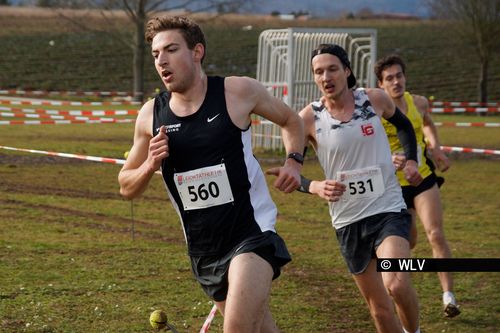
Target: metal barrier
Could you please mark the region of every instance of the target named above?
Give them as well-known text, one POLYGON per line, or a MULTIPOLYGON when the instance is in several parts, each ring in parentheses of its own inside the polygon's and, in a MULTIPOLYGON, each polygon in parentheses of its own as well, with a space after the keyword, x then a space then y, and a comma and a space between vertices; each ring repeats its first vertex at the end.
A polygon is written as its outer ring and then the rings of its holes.
MULTIPOLYGON (((377 33, 375 29, 333 29, 290 28, 286 29, 272 29, 263 31, 259 37, 257 71, 256 78, 267 87, 272 95, 281 99, 297 112, 314 100, 320 98, 320 93, 314 82, 311 69, 310 58, 311 51, 322 43, 334 43, 343 47, 349 55, 353 72, 357 79, 357 85, 365 87, 375 87, 376 81, 373 68, 376 59, 377 39, 377 33)), ((279 127, 273 124, 263 124, 252 127, 253 146, 257 148, 270 149, 274 150, 283 148, 279 127)), ((257 116, 254 120, 260 120, 257 116)))

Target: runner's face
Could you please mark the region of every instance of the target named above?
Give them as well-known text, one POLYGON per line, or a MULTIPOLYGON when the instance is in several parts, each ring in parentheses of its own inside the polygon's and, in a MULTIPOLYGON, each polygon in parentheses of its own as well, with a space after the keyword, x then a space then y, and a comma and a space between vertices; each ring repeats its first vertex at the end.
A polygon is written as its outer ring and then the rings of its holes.
POLYGON ((392 98, 395 99, 399 98, 403 96, 406 89, 406 79, 404 74, 400 65, 393 65, 382 71, 382 81, 379 81, 379 87, 385 90, 388 95, 392 98))
POLYGON ((181 33, 177 30, 166 30, 158 33, 152 40, 152 53, 154 60, 155 67, 162 81, 169 92, 182 92, 190 88, 196 72, 195 61, 198 57, 195 57, 195 51, 189 49, 181 33))
POLYGON ((315 82, 324 96, 328 98, 334 99, 341 95, 347 88, 347 79, 350 74, 350 70, 344 67, 342 63, 338 57, 327 53, 316 55, 312 60, 312 64, 313 74, 315 82))

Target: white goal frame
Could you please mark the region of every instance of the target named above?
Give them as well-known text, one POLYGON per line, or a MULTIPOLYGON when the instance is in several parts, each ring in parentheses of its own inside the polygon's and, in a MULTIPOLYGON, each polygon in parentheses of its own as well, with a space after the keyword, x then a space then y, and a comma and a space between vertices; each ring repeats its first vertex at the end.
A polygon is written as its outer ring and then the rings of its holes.
MULTIPOLYGON (((312 50, 322 43, 334 43, 343 47, 349 56, 351 67, 357 80, 357 86, 368 87, 375 87, 376 81, 374 70, 374 63, 377 57, 377 33, 376 29, 336 28, 289 28, 285 29, 271 29, 263 31, 259 37, 257 69, 256 79, 266 86, 272 95, 281 99, 293 109, 299 111, 309 103, 320 98, 320 93, 314 82, 310 65, 310 57, 312 50)), ((280 129, 281 128, 256 116, 252 129, 253 147, 275 150, 283 148, 280 129)))

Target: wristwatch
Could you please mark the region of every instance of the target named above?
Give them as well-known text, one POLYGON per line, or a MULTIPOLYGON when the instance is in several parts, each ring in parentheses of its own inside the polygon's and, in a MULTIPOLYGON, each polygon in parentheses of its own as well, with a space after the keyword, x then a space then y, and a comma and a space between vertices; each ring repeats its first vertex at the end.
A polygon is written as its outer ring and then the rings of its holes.
POLYGON ((291 158, 292 159, 296 161, 298 163, 302 165, 303 165, 304 161, 304 158, 302 154, 295 152, 291 153, 290 152, 287 156, 287 159, 291 158))

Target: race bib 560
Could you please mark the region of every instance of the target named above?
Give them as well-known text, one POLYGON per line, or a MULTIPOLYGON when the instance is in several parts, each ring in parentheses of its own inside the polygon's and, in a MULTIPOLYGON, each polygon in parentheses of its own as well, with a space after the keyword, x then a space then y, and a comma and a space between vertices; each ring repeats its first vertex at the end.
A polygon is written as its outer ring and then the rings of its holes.
POLYGON ((174 174, 174 181, 183 204, 184 210, 191 210, 205 208, 225 204, 234 201, 225 166, 223 163, 219 165, 211 166, 185 172, 174 174))

